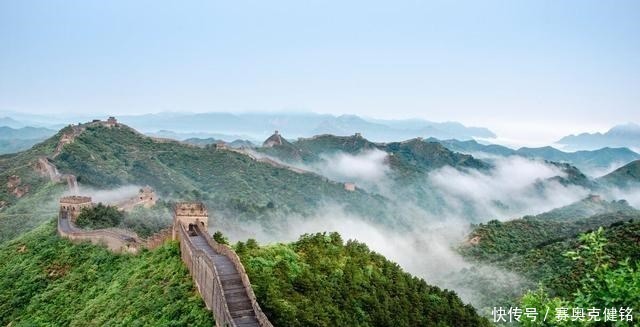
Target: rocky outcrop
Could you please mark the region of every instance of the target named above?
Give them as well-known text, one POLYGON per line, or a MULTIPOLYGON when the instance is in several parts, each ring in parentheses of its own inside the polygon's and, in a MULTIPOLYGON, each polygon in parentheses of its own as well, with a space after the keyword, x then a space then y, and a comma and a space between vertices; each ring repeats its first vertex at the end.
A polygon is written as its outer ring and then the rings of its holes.
POLYGON ((16 198, 20 198, 29 192, 30 186, 25 184, 23 185, 20 177, 16 175, 12 175, 8 177, 7 186, 7 191, 11 194, 13 194, 16 198))

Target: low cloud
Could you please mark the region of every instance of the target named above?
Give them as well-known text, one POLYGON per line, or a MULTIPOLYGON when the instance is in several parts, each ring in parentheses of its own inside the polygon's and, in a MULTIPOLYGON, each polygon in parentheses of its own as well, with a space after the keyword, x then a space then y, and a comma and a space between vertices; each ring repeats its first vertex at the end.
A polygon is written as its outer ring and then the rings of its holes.
MULTIPOLYGON (((141 187, 134 185, 130 185, 122 186, 117 188, 105 190, 98 190, 87 186, 79 185, 77 195, 89 196, 92 198, 92 202, 97 203, 111 204, 126 200, 131 198, 137 195, 141 187)), ((68 191, 63 195, 74 195, 73 191, 68 191)))
POLYGON ((596 178, 604 176, 625 165, 629 163, 624 161, 620 161, 618 162, 614 162, 610 163, 607 167, 596 167, 584 169, 584 173, 589 176, 593 178, 596 178))
MULTIPOLYGON (((345 212, 338 204, 326 204, 311 217, 289 216, 282 220, 279 226, 267 229, 256 223, 239 226, 231 220, 218 222, 226 227, 225 233, 234 241, 256 238, 261 244, 296 241, 301 234, 321 232, 338 232, 344 240, 353 239, 366 244, 372 250, 399 264, 406 271, 414 275, 425 279, 429 284, 455 290, 465 302, 481 307, 491 304, 487 296, 474 288, 470 288, 468 271, 473 271, 473 278, 483 279, 483 285, 490 284, 499 292, 507 292, 506 286, 515 293, 525 285, 525 280, 517 275, 486 265, 480 265, 468 262, 454 250, 470 231, 470 226, 467 222, 454 218, 439 220, 425 212, 412 218, 423 223, 418 224, 409 232, 401 232, 387 226, 372 223, 363 217, 345 212)), ((212 233, 216 228, 212 226, 212 233)))
POLYGON ((333 179, 344 180, 352 180, 366 182, 379 182, 386 177, 390 169, 386 161, 388 154, 382 150, 375 149, 354 155, 341 152, 336 154, 322 156, 322 162, 314 166, 323 175, 333 179))
POLYGON ((437 170, 428 175, 428 182, 434 186, 434 192, 438 193, 444 201, 443 205, 451 211, 467 216, 473 221, 495 219, 515 218, 523 215, 539 213, 572 203, 587 196, 590 191, 582 187, 572 185, 566 186, 551 178, 558 176, 566 177, 565 173, 557 167, 538 160, 534 160, 516 156, 498 158, 493 161, 494 168, 487 171, 473 170, 459 170, 448 166, 437 170))
POLYGON ((284 162, 277 158, 256 151, 244 150, 252 156, 261 159, 265 158, 282 165, 293 167, 304 171, 313 172, 338 182, 351 182, 356 183, 358 187, 377 192, 384 193, 388 189, 390 181, 389 174, 391 170, 387 162, 388 154, 380 149, 374 149, 355 154, 341 152, 322 155, 319 161, 307 164, 298 161, 292 162, 284 162))
MULTIPOLYGON (((425 279, 428 283, 455 290, 463 300, 478 307, 488 305, 493 299, 470 285, 469 278, 478 278, 503 294, 518 294, 528 283, 524 278, 496 267, 468 262, 453 249, 465 239, 471 228, 470 222, 485 222, 492 219, 511 219, 527 214, 536 214, 580 200, 588 194, 588 190, 578 186, 565 186, 552 178, 557 176, 564 177, 565 173, 556 166, 540 161, 515 156, 506 158, 493 158, 493 168, 488 170, 460 169, 445 166, 426 175, 420 186, 438 200, 432 208, 421 205, 419 198, 388 192, 384 194, 394 203, 389 216, 403 216, 403 223, 411 225, 410 232, 402 228, 393 228, 394 222, 383 224, 372 223, 375 219, 346 212, 340 205, 327 203, 317 210, 315 215, 308 216, 290 215, 264 226, 259 223, 244 223, 240 226, 230 218, 219 217, 218 224, 210 229, 221 229, 233 240, 257 239, 261 243, 296 241, 301 234, 328 231, 338 231, 345 240, 354 239, 367 244, 370 248, 402 266, 404 270, 425 279)), ((314 166, 304 167, 334 179, 375 183, 391 190, 396 189, 411 190, 414 186, 394 185, 391 172, 385 161, 386 153, 379 150, 356 155, 338 154, 323 157, 322 162, 314 166)))
POLYGON ((615 187, 611 187, 604 190, 604 197, 609 200, 618 200, 622 199, 627 200, 629 204, 637 209, 640 209, 640 187, 634 187, 623 189, 615 187))

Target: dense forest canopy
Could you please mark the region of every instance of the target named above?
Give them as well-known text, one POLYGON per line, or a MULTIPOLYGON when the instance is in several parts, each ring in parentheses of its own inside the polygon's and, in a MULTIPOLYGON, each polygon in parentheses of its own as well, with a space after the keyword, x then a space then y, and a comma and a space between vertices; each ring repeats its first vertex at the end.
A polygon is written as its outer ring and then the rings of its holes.
POLYGON ((280 244, 261 247, 252 240, 234 245, 246 268, 261 306, 275 325, 280 326, 489 326, 488 321, 479 317, 471 306, 463 303, 454 292, 428 285, 424 280, 412 276, 404 271, 396 264, 369 250, 365 244, 350 240, 345 243, 338 233, 302 235, 299 240, 290 244, 280 244))

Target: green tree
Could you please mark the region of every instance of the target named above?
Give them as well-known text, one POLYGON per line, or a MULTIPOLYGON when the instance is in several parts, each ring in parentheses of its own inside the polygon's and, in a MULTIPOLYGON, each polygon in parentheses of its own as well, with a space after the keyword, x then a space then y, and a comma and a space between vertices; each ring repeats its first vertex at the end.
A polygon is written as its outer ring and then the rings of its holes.
POLYGON ((229 245, 229 242, 227 237, 225 237, 221 231, 217 231, 213 234, 213 238, 217 243, 222 244, 229 245))
POLYGON ((91 208, 83 208, 77 219, 76 224, 81 227, 94 229, 115 227, 121 224, 124 217, 123 213, 113 206, 110 206, 99 203, 97 205, 91 208))
MULTIPOLYGON (((565 252, 565 255, 578 262, 586 271, 580 282, 581 287, 572 295, 572 299, 568 300, 557 297, 550 297, 541 286, 537 291, 530 291, 521 298, 522 308, 535 308, 544 312, 548 309, 552 317, 545 322, 525 319, 522 325, 527 326, 581 326, 598 325, 607 326, 613 323, 601 321, 556 321, 555 316, 556 308, 568 308, 570 313, 573 308, 597 308, 601 310, 612 308, 632 308, 635 312, 640 306, 640 264, 631 265, 629 258, 615 264, 604 250, 608 243, 602 227, 596 231, 581 235, 579 239, 581 243, 577 250, 565 252)), ((618 321, 614 325, 619 326, 633 326, 633 322, 618 321)), ((633 321, 637 321, 638 317, 637 313, 633 312, 633 321)))

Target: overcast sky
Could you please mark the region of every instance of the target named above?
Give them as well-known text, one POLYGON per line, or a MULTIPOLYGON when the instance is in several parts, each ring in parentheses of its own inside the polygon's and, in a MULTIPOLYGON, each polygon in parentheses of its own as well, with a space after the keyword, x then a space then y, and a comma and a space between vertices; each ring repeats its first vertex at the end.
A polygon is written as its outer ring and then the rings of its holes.
POLYGON ((166 111, 308 111, 339 114, 347 113, 382 118, 423 118, 436 121, 452 120, 491 128, 502 137, 516 139, 552 140, 567 133, 601 130, 628 121, 640 122, 640 1, 259 1, 0 1, 0 110, 40 113, 79 112, 114 113, 140 113, 166 111))

